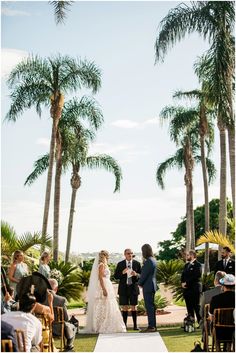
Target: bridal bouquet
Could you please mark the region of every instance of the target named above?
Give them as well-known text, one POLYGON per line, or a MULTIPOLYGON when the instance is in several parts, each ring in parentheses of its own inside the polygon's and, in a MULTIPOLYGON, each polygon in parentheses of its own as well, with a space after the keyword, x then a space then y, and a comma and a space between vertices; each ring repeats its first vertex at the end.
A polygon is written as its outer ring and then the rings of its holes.
POLYGON ((50 273, 50 277, 56 279, 59 285, 61 284, 63 280, 63 276, 61 272, 62 271, 60 271, 56 269, 52 269, 50 273))

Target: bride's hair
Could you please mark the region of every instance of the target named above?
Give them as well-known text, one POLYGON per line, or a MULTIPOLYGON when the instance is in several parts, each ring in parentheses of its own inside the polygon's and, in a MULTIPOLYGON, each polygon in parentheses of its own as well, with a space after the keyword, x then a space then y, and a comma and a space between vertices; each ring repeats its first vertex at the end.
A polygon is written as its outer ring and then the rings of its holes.
POLYGON ((99 264, 101 263, 105 263, 105 259, 108 259, 109 255, 108 251, 104 250, 101 250, 99 253, 99 264))

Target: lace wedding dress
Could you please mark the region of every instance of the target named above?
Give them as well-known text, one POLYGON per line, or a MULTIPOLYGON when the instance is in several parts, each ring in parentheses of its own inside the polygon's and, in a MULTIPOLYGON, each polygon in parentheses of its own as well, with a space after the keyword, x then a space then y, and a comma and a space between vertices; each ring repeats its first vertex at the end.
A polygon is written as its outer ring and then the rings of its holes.
POLYGON ((111 333, 126 332, 126 328, 116 299, 114 289, 112 283, 110 279, 110 271, 107 265, 104 271, 104 284, 107 292, 107 296, 104 296, 98 277, 98 259, 95 260, 91 274, 90 279, 88 291, 88 305, 86 321, 86 326, 84 330, 81 331, 84 333, 111 333))

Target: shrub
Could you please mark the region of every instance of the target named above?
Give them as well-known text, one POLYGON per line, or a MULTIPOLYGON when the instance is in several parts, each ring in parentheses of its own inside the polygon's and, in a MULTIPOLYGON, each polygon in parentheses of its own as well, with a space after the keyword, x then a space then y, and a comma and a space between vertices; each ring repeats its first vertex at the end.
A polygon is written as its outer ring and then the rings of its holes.
POLYGON ((169 285, 173 284, 174 276, 179 273, 181 273, 184 267, 184 262, 181 260, 171 260, 167 261, 163 260, 161 260, 157 262, 157 282, 160 283, 164 283, 165 285, 169 285))
MULTIPOLYGON (((155 295, 154 302, 156 311, 157 310, 164 309, 168 304, 167 299, 163 297, 157 292, 155 295)), ((137 311, 138 311, 141 315, 146 313, 145 302, 144 304, 144 299, 142 299, 138 301, 137 311)))

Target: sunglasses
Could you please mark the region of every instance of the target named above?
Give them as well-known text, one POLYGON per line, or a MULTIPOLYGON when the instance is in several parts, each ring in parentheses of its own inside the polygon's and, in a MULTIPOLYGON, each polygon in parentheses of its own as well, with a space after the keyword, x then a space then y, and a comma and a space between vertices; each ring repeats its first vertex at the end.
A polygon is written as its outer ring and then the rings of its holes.
POLYGON ((132 252, 129 252, 125 254, 129 255, 132 255, 134 253, 132 252))

